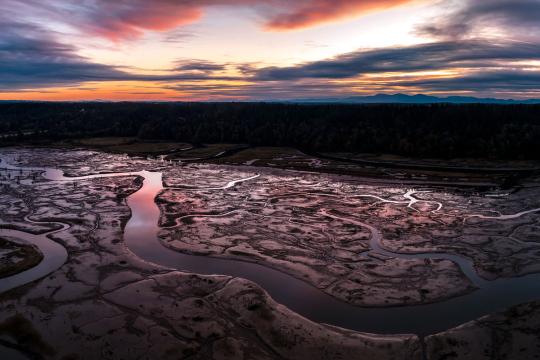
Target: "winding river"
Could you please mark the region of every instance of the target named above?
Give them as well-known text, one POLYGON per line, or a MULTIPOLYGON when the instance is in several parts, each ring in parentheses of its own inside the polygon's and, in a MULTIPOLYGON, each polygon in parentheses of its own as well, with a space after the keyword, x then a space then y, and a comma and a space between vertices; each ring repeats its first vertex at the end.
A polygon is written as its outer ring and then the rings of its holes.
MULTIPOLYGON (((382 235, 379 230, 369 225, 347 218, 339 218, 369 229, 372 234, 371 251, 394 257, 432 259, 447 259, 455 262, 479 289, 466 295, 435 303, 415 306, 376 308, 363 308, 354 306, 333 298, 320 290, 290 275, 255 263, 184 254, 168 249, 161 244, 157 236, 160 213, 154 199, 163 188, 162 173, 147 171, 93 175, 80 177, 65 177, 61 170, 45 168, 23 168, 42 172, 45 178, 54 181, 71 181, 104 177, 141 176, 144 180, 142 188, 127 199, 132 215, 125 228, 124 237, 126 245, 133 254, 145 261, 174 269, 201 274, 218 274, 246 278, 260 285, 278 302, 311 320, 369 333, 412 333, 424 336, 451 328, 484 315, 498 311, 515 304, 540 299, 540 273, 516 278, 487 281, 478 276, 470 259, 455 255, 438 253, 406 254, 394 253, 384 248, 381 243, 382 235)), ((67 260, 65 248, 46 237, 53 232, 40 235, 31 235, 20 231, 2 230, 1 234, 24 239, 38 246, 46 257, 38 266, 13 276, 0 280, 0 293, 43 277, 57 269, 67 260)), ((254 177, 232 181, 222 187, 210 188, 217 191, 223 191, 241 182, 252 180, 254 177)), ((413 193, 406 193, 408 201, 400 202, 411 206, 420 200, 413 197, 413 193)), ((18 170, 22 168, 7 164, 3 158, 0 168, 18 170)), ((511 216, 520 216, 540 210, 536 209, 511 216)), ((63 228, 54 232, 67 230, 67 224, 63 228)))

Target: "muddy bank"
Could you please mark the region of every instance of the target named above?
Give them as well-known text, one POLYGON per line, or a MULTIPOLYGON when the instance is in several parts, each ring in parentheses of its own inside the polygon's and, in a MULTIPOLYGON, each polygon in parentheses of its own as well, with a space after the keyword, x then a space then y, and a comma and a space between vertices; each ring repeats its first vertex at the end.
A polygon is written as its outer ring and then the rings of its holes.
POLYGON ((24 243, 19 240, 11 238, 11 239, 0 235, 0 279, 17 274, 33 267, 40 263, 43 258, 43 255, 36 246, 24 243))

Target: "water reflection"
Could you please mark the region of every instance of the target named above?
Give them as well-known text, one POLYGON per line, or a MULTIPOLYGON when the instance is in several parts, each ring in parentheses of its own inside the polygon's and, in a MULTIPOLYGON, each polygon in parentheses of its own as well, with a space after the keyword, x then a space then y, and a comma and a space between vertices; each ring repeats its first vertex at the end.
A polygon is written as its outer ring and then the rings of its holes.
MULTIPOLYGON (((253 263, 202 256, 187 255, 165 248, 158 240, 159 209, 154 200, 162 188, 161 173, 146 173, 143 188, 128 199, 133 216, 126 226, 125 239, 127 246, 139 257, 150 262, 172 268, 200 274, 218 274, 249 279, 264 288, 276 301, 285 305, 294 311, 314 321, 366 332, 391 334, 396 333, 415 333, 421 335, 426 335, 445 330, 490 313, 524 302, 540 298, 540 274, 533 274, 521 278, 505 279, 490 282, 482 282, 482 288, 470 294, 438 303, 404 307, 382 308, 362 308, 351 305, 336 299, 303 281, 274 269, 253 263)), ((403 255, 408 258, 416 258, 441 257, 441 254, 423 254, 418 256, 412 255, 403 255)), ((470 263, 464 265, 478 277, 470 263)), ((464 261, 461 257, 455 256, 455 261, 464 261)), ((453 255, 443 255, 449 257, 453 255)))
MULTIPOLYGON (((161 244, 157 236, 159 229, 158 224, 160 213, 154 199, 163 188, 161 173, 144 171, 131 173, 102 174, 73 178, 65 177, 60 170, 35 168, 45 172, 44 176, 50 180, 67 181, 116 176, 142 176, 144 180, 142 188, 127 199, 132 215, 126 226, 124 236, 127 247, 137 256, 145 261, 175 269, 202 274, 218 274, 249 279, 262 287, 277 301, 311 320, 365 332, 380 333, 413 333, 425 335, 448 329, 479 317, 505 308, 509 306, 540 298, 540 274, 529 275, 520 278, 502 279, 490 282, 482 281, 480 289, 470 294, 438 303, 414 306, 387 308, 361 308, 345 303, 330 296, 303 281, 274 269, 248 262, 182 254, 168 249, 161 244)), ((36 238, 26 233, 17 232, 10 235, 35 241, 46 255, 47 261, 30 270, 36 274, 62 265, 67 255, 64 248, 45 237, 36 238), (58 247, 65 252, 60 254, 58 247), (45 270, 39 266, 48 266, 45 270)), ((15 283, 22 284, 32 280, 29 272, 19 274, 21 278, 12 277, 0 281, 0 289, 15 283)), ((423 254, 421 255, 402 255, 408 258, 440 258, 441 254, 423 254)), ((477 277, 472 267, 466 268, 471 264, 462 264, 470 276, 477 277)), ((370 228, 375 235, 377 229, 370 228)), ((459 262, 461 258, 457 257, 454 261, 459 262)), ((392 256, 402 257, 392 252, 392 256)), ((2 167, 7 167, 4 161, 2 167)), ((9 165, 13 169, 19 168, 9 165)), ((449 258, 453 255, 444 255, 449 258)))

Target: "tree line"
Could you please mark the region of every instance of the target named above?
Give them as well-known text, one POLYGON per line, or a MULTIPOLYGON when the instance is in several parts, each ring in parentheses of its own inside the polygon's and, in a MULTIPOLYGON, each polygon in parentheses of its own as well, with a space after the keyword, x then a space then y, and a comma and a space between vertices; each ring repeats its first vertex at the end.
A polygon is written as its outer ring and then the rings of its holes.
POLYGON ((84 137, 105 136, 137 137, 141 139, 162 140, 195 143, 243 143, 255 146, 289 146, 318 152, 346 152, 387 153, 420 157, 465 157, 531 159, 540 159, 540 105, 446 104, 418 105, 379 104, 375 105, 254 103, 31 103, 0 103, 0 142, 7 144, 24 141, 53 141, 84 137))

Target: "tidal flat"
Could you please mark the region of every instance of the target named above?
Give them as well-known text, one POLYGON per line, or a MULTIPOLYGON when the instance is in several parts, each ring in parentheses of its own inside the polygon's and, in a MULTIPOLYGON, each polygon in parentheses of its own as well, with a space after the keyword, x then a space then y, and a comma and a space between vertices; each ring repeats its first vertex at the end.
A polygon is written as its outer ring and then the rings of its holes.
POLYGON ((8 275, 0 279, 0 352, 24 358, 120 359, 124 358, 255 359, 489 359, 495 355, 538 354, 540 340, 534 333, 538 329, 540 289, 539 261, 540 179, 532 177, 516 191, 470 191, 428 183, 380 182, 351 176, 248 166, 191 163, 76 149, 8 148, 0 149, 0 212, 1 268, 8 275), (14 270, 14 264, 26 264, 14 270))

